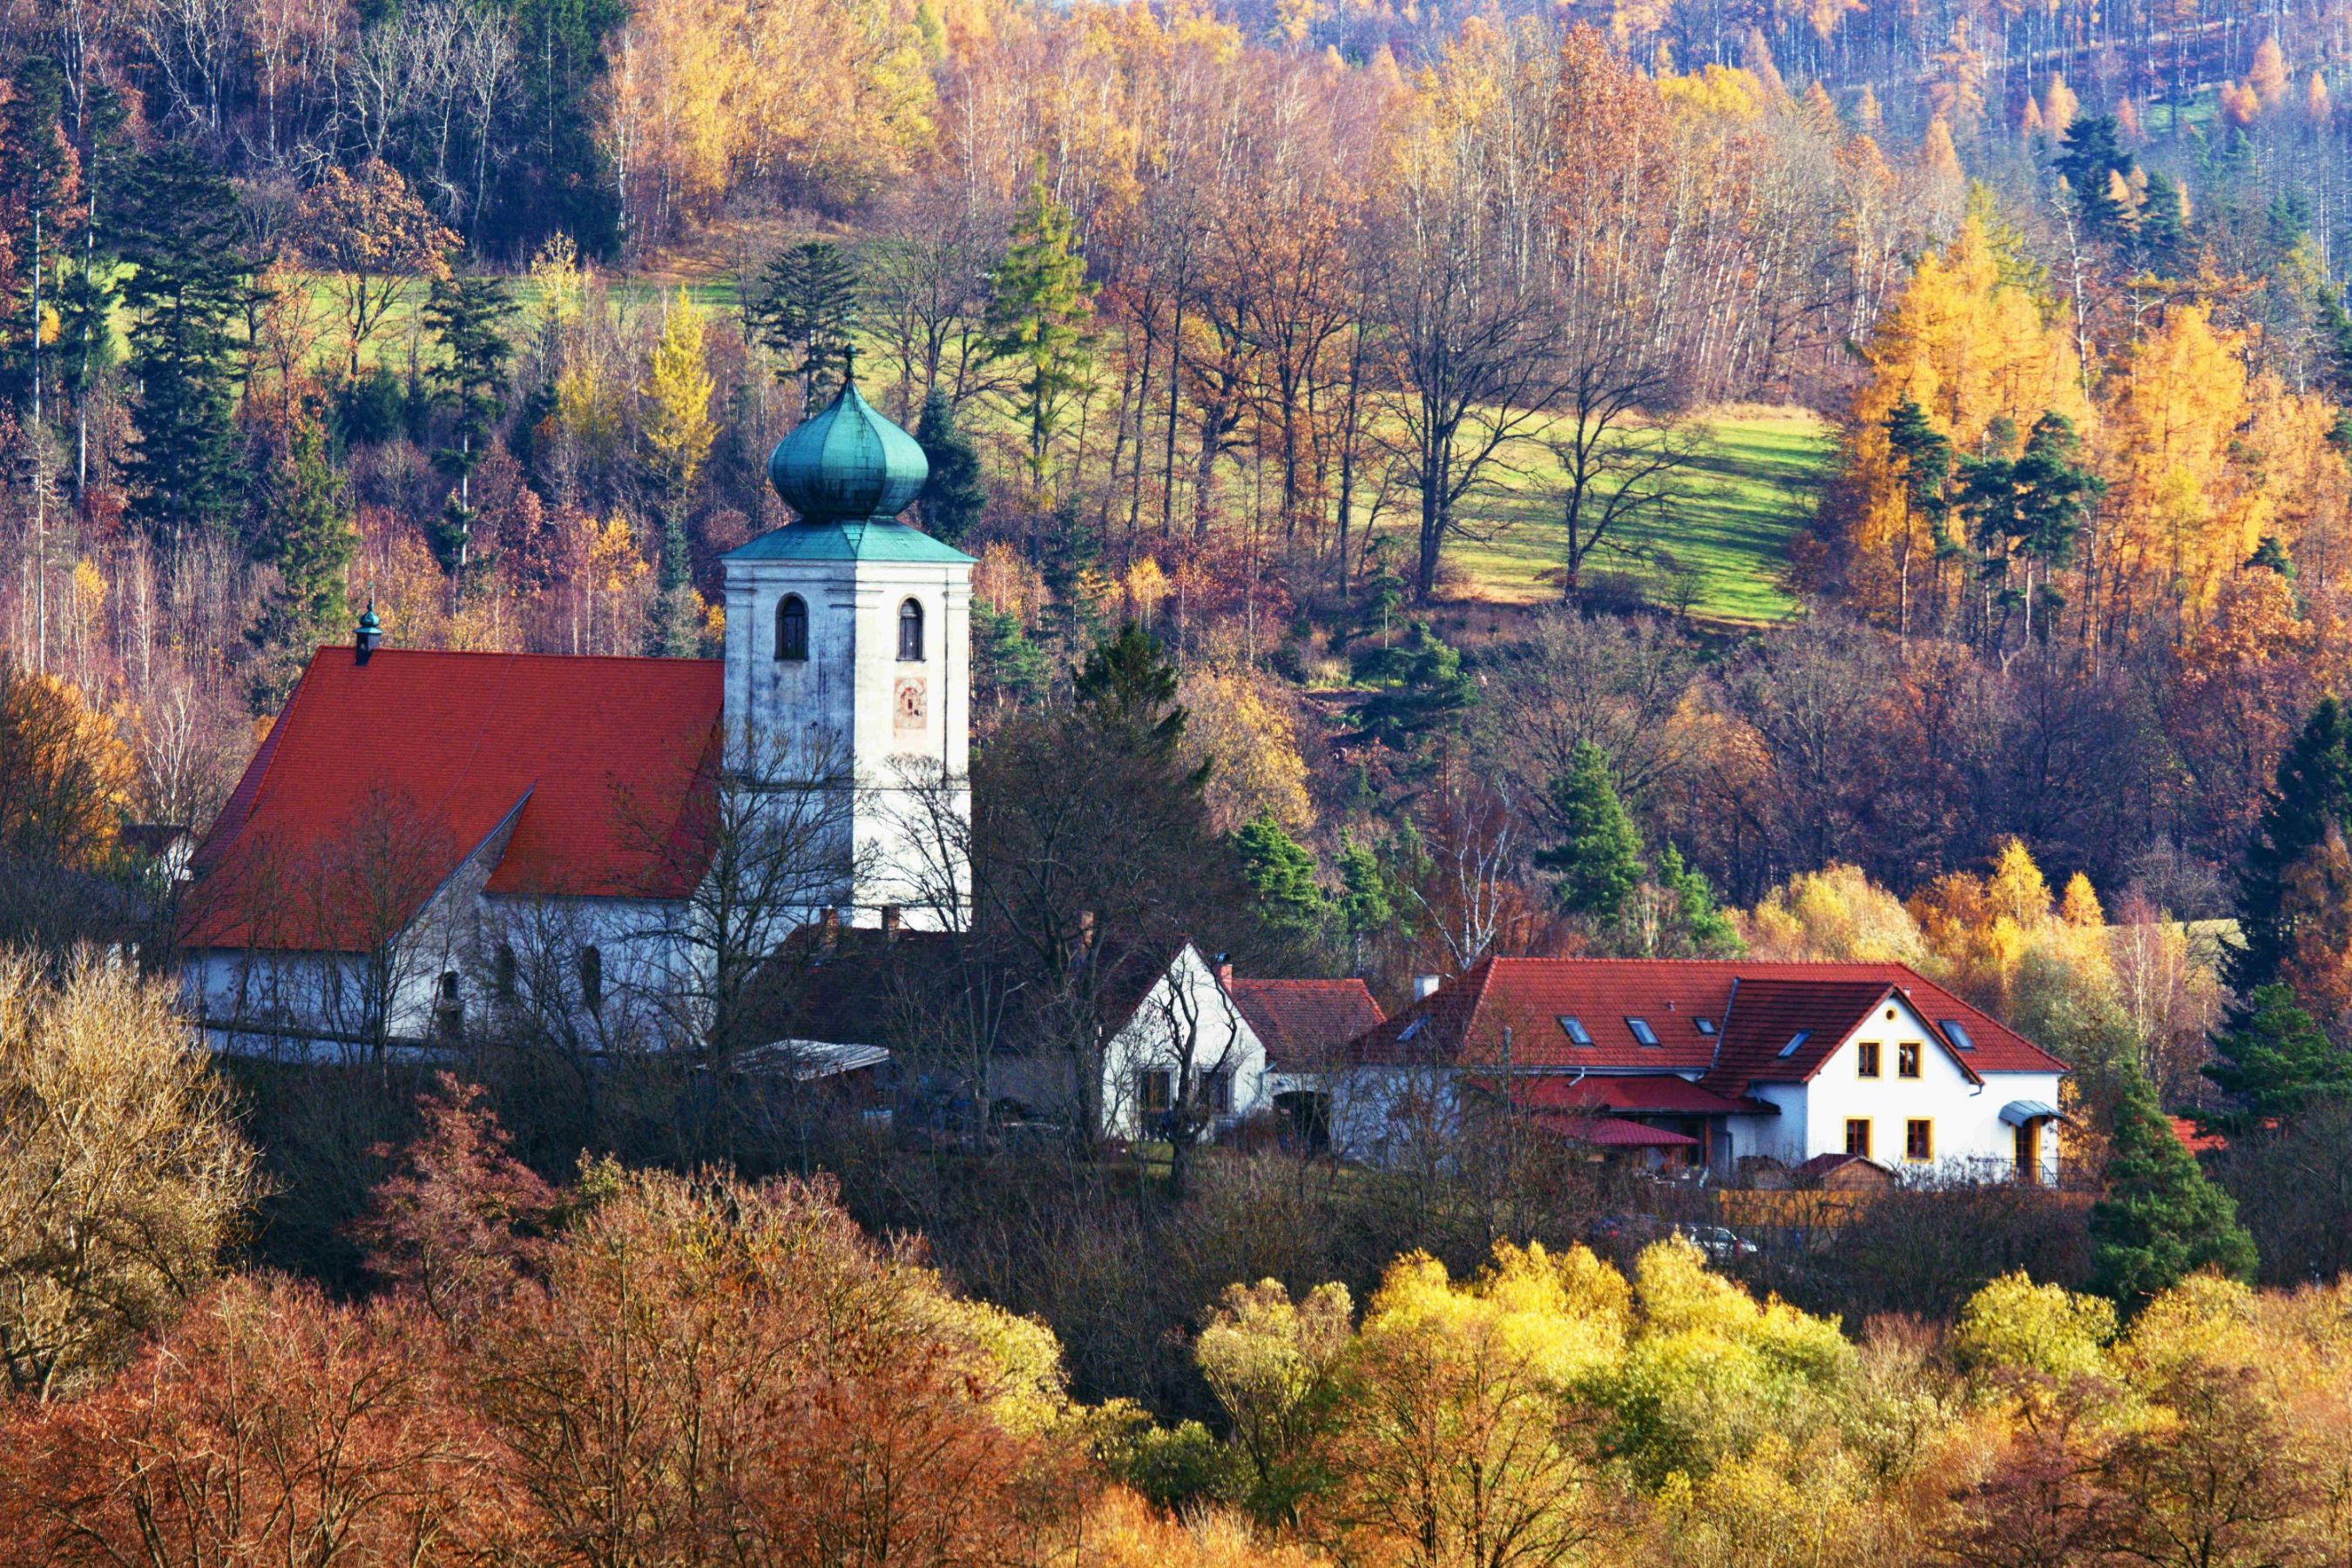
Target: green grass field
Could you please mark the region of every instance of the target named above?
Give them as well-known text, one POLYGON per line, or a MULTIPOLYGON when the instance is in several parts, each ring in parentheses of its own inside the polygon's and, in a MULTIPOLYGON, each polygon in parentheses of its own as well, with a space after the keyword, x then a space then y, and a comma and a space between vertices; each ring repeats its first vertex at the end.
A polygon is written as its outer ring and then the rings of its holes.
MULTIPOLYGON (((1633 577, 1654 596, 1661 592, 1654 555, 1663 550, 1690 575, 1690 614, 1711 621, 1751 625, 1786 618, 1797 606, 1781 584, 1786 548, 1793 532, 1811 515, 1814 493, 1832 451, 1829 428, 1811 413, 1790 409, 1738 409, 1717 416, 1686 495, 1671 507, 1637 520, 1614 550, 1605 546, 1587 559, 1587 580, 1616 573, 1633 577)), ((1563 534, 1553 495, 1559 471, 1548 461, 1525 464, 1504 493, 1477 501, 1472 514, 1482 531, 1495 527, 1494 538, 1455 541, 1448 555, 1475 597, 1507 603, 1534 603, 1559 596, 1563 534)))

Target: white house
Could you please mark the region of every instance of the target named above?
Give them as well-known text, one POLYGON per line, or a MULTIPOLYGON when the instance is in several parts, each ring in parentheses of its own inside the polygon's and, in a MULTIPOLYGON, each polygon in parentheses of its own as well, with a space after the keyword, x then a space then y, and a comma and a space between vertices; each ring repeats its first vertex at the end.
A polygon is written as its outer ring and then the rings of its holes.
POLYGON ((1360 1158, 1393 1159, 1410 1140, 1451 1131, 1473 1102, 1508 1103, 1578 1142, 1665 1163, 1705 1164, 1727 1173, 1757 1157, 1793 1168, 1820 1154, 1853 1152, 1917 1175, 2057 1180, 2060 1062, 2022 1037, 1901 964, 1488 958, 1363 1035, 1318 1084, 1337 1145, 1360 1158))

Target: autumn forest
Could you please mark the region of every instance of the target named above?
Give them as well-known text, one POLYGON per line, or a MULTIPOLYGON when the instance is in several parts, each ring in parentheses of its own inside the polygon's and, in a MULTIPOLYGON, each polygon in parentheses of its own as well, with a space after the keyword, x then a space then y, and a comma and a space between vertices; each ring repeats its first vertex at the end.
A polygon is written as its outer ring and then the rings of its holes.
POLYGON ((1550 1568, 1564 1563, 2323 1564, 2352 1553, 2352 18, 2335 0, 2264 6, 1890 0, 0 0, 0 1563, 146 1563, 1550 1568), (1508 1103, 1401 1163, 1354 1165, 1265 1126, 1127 1142, 977 1109, 974 1128, 877 1120, 789 1089, 751 1094, 677 1042, 483 1026, 423 1059, 216 1060, 192 1036, 173 964, 184 852, 220 815, 313 654, 373 614, 393 647, 713 658, 725 642, 719 559, 785 521, 768 453, 852 379, 929 462, 908 521, 973 556, 971 858, 1032 995, 1055 994, 1071 921, 1139 946, 1188 940, 1248 974, 1360 979, 1388 1009, 1495 955, 1904 963, 2067 1063, 2062 1181, 1713 1193, 1535 1138, 1508 1103))

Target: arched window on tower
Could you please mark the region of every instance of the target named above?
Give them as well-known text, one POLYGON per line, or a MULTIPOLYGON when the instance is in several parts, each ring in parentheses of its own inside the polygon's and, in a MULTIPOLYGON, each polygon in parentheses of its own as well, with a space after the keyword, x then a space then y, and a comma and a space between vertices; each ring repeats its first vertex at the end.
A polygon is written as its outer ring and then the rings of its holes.
POLYGON ((902 661, 921 661, 924 658, 924 618, 922 607, 915 599, 909 598, 902 603, 898 621, 898 659, 902 661))
POLYGON ((805 661, 808 657, 808 615, 804 600, 797 595, 787 595, 777 604, 774 658, 778 661, 805 661))

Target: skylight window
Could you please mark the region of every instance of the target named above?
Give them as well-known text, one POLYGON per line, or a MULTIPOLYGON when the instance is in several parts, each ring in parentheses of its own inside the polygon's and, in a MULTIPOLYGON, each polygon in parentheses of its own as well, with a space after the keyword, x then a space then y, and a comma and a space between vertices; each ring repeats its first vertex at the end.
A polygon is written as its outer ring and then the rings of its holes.
POLYGON ((1570 1016, 1559 1016, 1558 1023, 1571 1044, 1580 1047, 1591 1047, 1594 1042, 1587 1028, 1578 1017, 1570 1016))
POLYGON ((1713 1020, 1706 1017, 1695 1017, 1694 1022, 1698 1032, 1703 1036, 1713 1037, 1717 1030, 1713 1020))
POLYGON ((1796 1032, 1778 1054, 1780 1058, 1790 1058, 1803 1046, 1810 1037, 1810 1030, 1801 1030, 1796 1032))
POLYGON ((1426 1021, 1425 1017, 1413 1019, 1404 1026, 1398 1036, 1399 1043, 1412 1039, 1419 1034, 1426 1021))
POLYGON ((1660 1042, 1652 1027, 1645 1018, 1628 1016, 1625 1021, 1633 1037, 1640 1045, 1646 1047, 1656 1047, 1660 1042))
POLYGON ((1965 1051, 1973 1051, 1976 1047, 1964 1024, 1958 1019, 1939 1019, 1939 1027, 1957 1048, 1965 1051))

